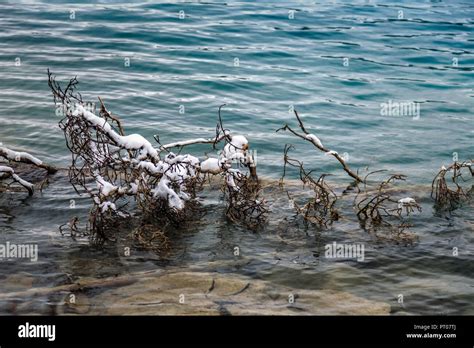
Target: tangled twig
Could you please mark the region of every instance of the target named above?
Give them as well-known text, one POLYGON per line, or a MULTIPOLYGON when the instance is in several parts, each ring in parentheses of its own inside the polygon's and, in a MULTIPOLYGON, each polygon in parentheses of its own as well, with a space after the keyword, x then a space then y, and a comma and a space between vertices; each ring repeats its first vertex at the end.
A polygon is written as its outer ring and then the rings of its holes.
POLYGON ((407 197, 399 199, 395 199, 390 189, 393 183, 400 181, 406 181, 406 176, 402 174, 393 174, 386 179, 379 183, 376 189, 372 191, 368 190, 366 185, 368 176, 380 171, 368 173, 364 179, 364 189, 357 194, 354 201, 357 212, 357 216, 363 228, 368 231, 374 233, 378 239, 384 239, 398 242, 403 241, 412 241, 416 237, 406 230, 413 225, 404 220, 416 211, 421 212, 422 208, 413 198, 407 197), (378 231, 388 231, 389 237, 381 236, 378 231))
POLYGON ((111 239, 107 232, 116 230, 121 221, 130 216, 134 206, 140 208, 144 221, 152 222, 163 221, 178 224, 185 220, 192 211, 195 196, 202 186, 205 174, 217 174, 225 176, 227 185, 235 184, 227 190, 233 218, 241 214, 251 221, 260 220, 264 213, 263 202, 256 203, 255 193, 250 190, 246 180, 235 174, 239 171, 232 168, 232 163, 236 162, 248 168, 254 182, 258 181, 254 162, 248 151, 248 140, 243 136, 233 134, 223 126, 219 107, 219 122, 216 128, 216 137, 209 139, 197 139, 162 145, 157 134, 154 139, 161 145, 157 150, 144 138, 138 134, 125 135, 125 131, 120 120, 109 111, 99 96, 100 111, 98 116, 85 109, 82 96, 75 91, 78 83, 77 78, 71 79, 67 87, 63 90, 53 76, 48 70, 49 84, 55 101, 63 106, 64 116, 58 124, 64 133, 66 144, 72 155, 72 160, 69 169, 69 180, 78 194, 87 194, 92 200, 93 204, 89 216, 89 226, 95 235, 103 239, 111 239), (217 159, 210 158, 202 162, 196 157, 188 154, 183 155, 170 152, 171 148, 177 147, 181 149, 188 145, 200 143, 209 143, 215 147, 217 143, 225 139, 225 145, 217 159))
POLYGON ((435 201, 437 208, 452 210, 459 206, 463 202, 470 198, 470 191, 460 185, 460 180, 467 181, 468 179, 463 176, 469 172, 473 178, 474 174, 474 166, 472 161, 465 161, 463 162, 455 162, 447 167, 443 166, 432 181, 432 185, 431 196, 435 201), (451 182, 453 187, 451 188, 446 179, 447 173, 452 173, 449 181, 451 182))
POLYGON ((322 226, 326 227, 330 224, 339 219, 340 215, 339 211, 335 208, 338 198, 338 197, 325 180, 328 174, 321 174, 316 180, 312 176, 312 171, 306 171, 302 162, 289 157, 288 153, 293 147, 290 145, 285 145, 284 154, 284 171, 279 183, 282 183, 286 174, 286 167, 289 166, 297 168, 299 172, 300 179, 304 186, 309 186, 312 190, 314 194, 302 207, 298 205, 288 191, 287 192, 288 197, 293 204, 298 214, 302 216, 307 221, 322 226))
POLYGON ((226 215, 231 221, 235 222, 242 223, 250 229, 255 230, 262 226, 266 222, 268 210, 266 206, 266 201, 260 197, 261 193, 261 188, 259 184, 254 181, 252 177, 236 169, 229 169, 225 174, 225 183, 223 187, 223 190, 227 198, 227 204, 226 215))

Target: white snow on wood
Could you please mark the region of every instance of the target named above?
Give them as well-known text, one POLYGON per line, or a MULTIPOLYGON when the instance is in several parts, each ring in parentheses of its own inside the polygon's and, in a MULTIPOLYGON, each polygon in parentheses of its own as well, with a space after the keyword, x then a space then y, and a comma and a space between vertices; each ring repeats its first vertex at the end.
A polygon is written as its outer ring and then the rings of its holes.
POLYGON ((0 166, 0 172, 2 172, 8 174, 13 174, 14 172, 15 171, 11 168, 6 166, 0 166))
POLYGON ((177 193, 168 186, 172 182, 164 176, 159 182, 156 188, 152 190, 152 192, 155 198, 161 198, 167 201, 170 208, 180 210, 184 208, 184 203, 177 193))
POLYGON ((155 150, 149 141, 148 141, 142 136, 138 134, 133 134, 125 136, 121 136, 117 134, 119 138, 118 143, 126 149, 133 150, 137 150, 141 149, 139 159, 144 159, 149 155, 153 158, 158 159, 158 153, 156 149, 155 150))
POLYGON ((110 210, 115 211, 117 211, 116 205, 113 203, 108 201, 102 202, 104 203, 99 204, 99 208, 101 208, 101 212, 104 213, 105 213, 110 210))
POLYGON ((36 165, 41 165, 43 162, 37 158, 28 153, 24 152, 19 152, 11 150, 3 146, 0 146, 0 156, 12 161, 24 161, 32 163, 36 165))
POLYGON ((310 141, 317 145, 318 147, 323 148, 324 148, 323 144, 317 136, 313 134, 307 134, 305 138, 310 141))
POLYGON ((224 170, 222 169, 220 160, 216 158, 209 158, 200 163, 200 169, 201 173, 209 173, 215 175, 220 173, 224 170))
POLYGON ((248 141, 245 136, 241 135, 235 135, 231 136, 230 144, 237 149, 244 150, 244 151, 248 149, 248 141))
POLYGON ((240 170, 236 169, 228 169, 225 176, 227 186, 231 189, 235 191, 239 191, 241 189, 240 188, 235 181, 237 180, 235 179, 241 179, 244 175, 240 170))
POLYGON ((5 166, 0 166, 0 173, 2 173, 2 178, 9 177, 10 177, 24 187, 28 189, 31 195, 32 194, 34 190, 34 185, 25 180, 24 180, 16 174, 12 168, 5 166))
POLYGON ((226 144, 223 150, 222 155, 227 158, 230 158, 237 153, 245 153, 246 149, 247 151, 249 146, 248 144, 248 140, 244 136, 240 135, 234 135, 233 137, 232 135, 230 142, 226 144))
POLYGON ((138 159, 144 159, 149 156, 157 161, 159 158, 157 150, 142 136, 138 134, 133 134, 125 136, 122 136, 113 130, 112 126, 104 119, 85 109, 82 105, 78 104, 72 115, 74 117, 82 117, 93 126, 102 129, 116 144, 122 148, 130 150, 141 150, 140 155, 138 159))
POLYGON ((129 189, 130 194, 136 195, 138 192, 138 183, 130 183, 130 191, 129 189))
POLYGON ((163 166, 160 162, 156 165, 148 161, 140 161, 138 165, 138 168, 146 169, 150 174, 161 174, 163 171, 163 166))
POLYGON ((208 144, 218 142, 222 140, 225 136, 224 134, 220 135, 220 136, 212 138, 199 138, 182 141, 175 142, 163 145, 160 148, 161 150, 168 149, 175 147, 180 147, 188 145, 197 144, 208 144))
MULTIPOLYGON (((110 153, 105 153, 106 157, 113 153, 119 154, 121 149, 132 151, 130 158, 125 155, 124 162, 130 164, 131 169, 140 171, 140 178, 120 188, 102 177, 98 171, 93 175, 100 193, 93 196, 94 202, 98 205, 102 212, 116 211, 116 207, 113 202, 116 198, 125 194, 138 195, 141 180, 144 185, 149 185, 150 176, 158 179, 156 184, 148 191, 154 199, 164 200, 171 209, 182 210, 185 206, 185 202, 191 198, 187 190, 188 180, 196 178, 201 173, 219 174, 225 172, 225 180, 228 187, 233 190, 239 190, 238 181, 244 174, 237 170, 232 168, 232 161, 236 161, 244 164, 253 163, 253 159, 248 154, 249 143, 244 135, 231 135, 228 130, 216 138, 199 138, 162 145, 157 151, 142 135, 134 134, 123 136, 117 133, 107 121, 87 110, 81 105, 77 105, 71 117, 81 117, 86 124, 103 132, 107 135, 115 146, 107 149, 110 153), (170 152, 163 158, 158 154, 166 149, 200 143, 213 143, 225 138, 229 139, 217 158, 209 158, 201 162, 198 158, 188 154, 178 155, 170 152)), ((97 149, 95 144, 90 144, 92 151, 100 162, 103 155, 103 148, 97 149)))
POLYGON ((193 156, 187 154, 185 155, 178 155, 178 156, 173 153, 169 153, 164 159, 165 160, 159 162, 157 166, 162 170, 163 174, 167 176, 171 181, 181 181, 195 177, 197 174, 197 169, 199 166, 199 159, 193 156))
POLYGON ((106 197, 110 195, 118 190, 118 187, 105 180, 102 176, 96 174, 95 179, 96 180, 99 190, 99 191, 102 195, 106 197))
POLYGON ((415 199, 408 197, 401 199, 397 202, 404 205, 407 205, 416 204, 416 203, 415 199))
POLYGON ((167 144, 162 146, 163 149, 167 149, 170 148, 184 146, 199 143, 205 143, 210 141, 210 139, 200 138, 196 138, 198 139, 193 139, 185 141, 181 141, 167 144))
POLYGON ((225 176, 227 186, 233 190, 238 190, 238 186, 236 184, 234 179, 234 175, 230 172, 226 174, 226 178, 225 176))

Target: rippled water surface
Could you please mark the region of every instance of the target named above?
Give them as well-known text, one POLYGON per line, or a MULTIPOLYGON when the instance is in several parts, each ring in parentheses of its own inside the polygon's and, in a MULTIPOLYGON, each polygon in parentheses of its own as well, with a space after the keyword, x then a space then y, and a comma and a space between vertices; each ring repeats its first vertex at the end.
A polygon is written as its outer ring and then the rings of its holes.
MULTIPOLYGON (((288 122, 296 126, 291 110, 296 107, 310 131, 317 133, 325 145, 349 156, 349 164, 355 168, 385 169, 409 175, 405 192, 420 200, 424 211, 412 219, 418 242, 409 246, 379 242, 360 228, 349 206, 345 217, 327 230, 318 230, 295 219, 285 194, 275 188, 266 192, 272 212, 269 225, 257 234, 224 221, 220 192, 216 188, 205 190, 201 197, 204 215, 193 224, 175 231, 172 237, 172 252, 162 257, 136 249, 131 257, 123 257, 121 244, 93 249, 85 238, 76 240, 60 235, 57 228, 75 215, 85 220, 89 206, 88 199, 78 198, 63 171, 51 178, 48 186, 32 198, 16 193, 0 195, 0 241, 38 243, 40 252, 39 262, 1 261, 0 274, 3 291, 9 291, 14 273, 32 280, 32 286, 54 286, 82 277, 103 277, 137 270, 196 266, 205 270, 240 274, 286 286, 309 290, 326 289, 346 291, 368 299, 390 303, 393 313, 428 314, 474 314, 474 223, 472 202, 457 210, 449 217, 435 213, 429 194, 432 179, 442 164, 450 164, 455 152, 461 160, 473 157, 474 115, 474 4, 470 1, 363 1, 231 2, 132 2, 100 1, 71 5, 56 1, 0 1, 0 141, 9 147, 26 150, 63 168, 70 160, 48 88, 46 69, 51 69, 62 82, 77 75, 84 100, 93 101, 101 95, 110 110, 122 118, 128 133, 139 133, 151 140, 156 133, 164 143, 186 138, 213 136, 219 104, 227 103, 222 113, 226 127, 246 135, 257 152, 259 174, 275 187, 282 170, 282 154, 285 143, 295 144, 293 154, 318 172, 341 173, 335 159, 322 155, 302 141, 276 130, 288 122), (365 243, 365 262, 324 259, 324 246, 331 242, 365 243), (418 102, 420 115, 381 116, 382 102, 418 102), (235 245, 241 249, 241 256, 233 263, 235 245), (76 209, 70 209, 70 199, 76 199, 76 209), (404 295, 404 304, 397 303, 400 294, 404 295), (453 256, 453 248, 458 248, 459 256, 453 256)), ((194 146, 188 150, 204 157, 207 146, 194 146)), ((349 181, 341 174, 331 179, 341 185, 349 181)), ((47 314, 47 299, 38 312, 47 314)), ((1 313, 9 313, 9 307, 2 304, 1 313)))

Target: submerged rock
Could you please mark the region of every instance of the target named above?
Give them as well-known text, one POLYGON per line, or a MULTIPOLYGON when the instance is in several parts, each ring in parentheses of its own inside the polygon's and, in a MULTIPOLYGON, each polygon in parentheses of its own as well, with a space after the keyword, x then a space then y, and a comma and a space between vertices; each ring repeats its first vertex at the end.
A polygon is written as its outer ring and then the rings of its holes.
POLYGON ((268 282, 235 275, 203 272, 174 271, 142 278, 133 284, 104 291, 96 296, 90 298, 90 314, 113 315, 296 315, 388 315, 390 311, 390 304, 372 301, 341 291, 296 289, 278 285, 268 282))
POLYGON ((134 273, 124 276, 99 279, 91 278, 82 278, 73 283, 53 287, 31 287, 28 282, 25 290, 0 294, 0 312, 5 313, 23 314, 96 315, 388 315, 391 309, 389 304, 365 299, 344 291, 299 289, 266 281, 228 273, 173 270, 165 272, 156 272, 134 273))
POLYGON ((8 275, 6 278, 1 281, 0 290, 1 292, 5 292, 25 290, 32 288, 34 283, 35 279, 31 274, 24 272, 18 272, 20 273, 8 275))

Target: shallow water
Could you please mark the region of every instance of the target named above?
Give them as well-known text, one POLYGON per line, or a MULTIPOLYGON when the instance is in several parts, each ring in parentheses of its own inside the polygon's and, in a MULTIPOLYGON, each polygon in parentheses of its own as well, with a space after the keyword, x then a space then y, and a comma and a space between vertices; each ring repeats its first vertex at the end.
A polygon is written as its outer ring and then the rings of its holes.
MULTIPOLYGON (((84 100, 94 101, 99 94, 106 102, 109 109, 121 117, 128 133, 137 132, 149 138, 158 133, 163 142, 214 134, 218 105, 228 103, 223 112, 225 127, 246 134, 257 153, 259 174, 275 184, 282 171, 282 153, 285 142, 295 144, 294 155, 319 172, 341 173, 333 159, 315 152, 309 145, 276 130, 287 122, 296 123, 288 109, 293 105, 304 118, 305 124, 330 148, 349 155, 349 164, 355 168, 385 169, 408 174, 407 192, 422 203, 423 212, 412 219, 418 242, 410 246, 379 242, 360 228, 350 209, 346 209, 343 219, 324 232, 295 220, 285 195, 277 189, 267 193, 272 211, 269 225, 257 234, 224 221, 219 190, 205 190, 200 197, 205 215, 195 223, 172 234, 172 252, 164 256, 133 249, 131 257, 124 257, 122 243, 94 249, 85 238, 76 240, 60 235, 57 228, 75 215, 85 219, 89 205, 87 199, 78 198, 62 172, 50 179, 50 185, 30 199, 24 194, 3 194, 0 198, 0 242, 38 243, 40 255, 39 262, 3 261, 0 273, 2 291, 17 290, 15 274, 27 280, 25 287, 58 285, 83 277, 105 277, 132 272, 176 267, 243 275, 298 289, 343 291, 390 304, 392 313, 429 314, 474 314, 474 257, 472 203, 457 210, 449 220, 435 213, 429 194, 431 180, 441 165, 451 163, 454 151, 462 159, 472 158, 474 41, 472 36, 474 7, 469 1, 434 2, 324 1, 278 2, 271 5, 246 2, 227 2, 159 4, 148 2, 129 4, 106 1, 99 4, 67 5, 57 2, 9 2, 0 3, 0 141, 11 147, 24 149, 63 168, 70 161, 46 81, 46 68, 50 68, 63 81, 77 74, 84 100), (324 258, 324 246, 332 241, 365 244, 365 261, 335 260, 324 258), (379 104, 391 101, 420 102, 420 116, 381 116, 379 104), (403 306, 397 302, 400 293, 405 297, 403 306), (76 200, 76 209, 70 209, 70 199, 76 200), (459 256, 452 256, 453 247, 459 248, 459 256), (178 18, 180 10, 185 11, 185 19, 178 18), (232 254, 238 245, 241 256, 232 254), (290 10, 295 10, 293 19, 288 18, 290 10), (123 64, 130 57, 130 67, 123 64)), ((197 145, 188 150, 203 156, 209 148, 197 145)), ((330 179, 343 185, 349 183, 342 174, 330 179)), ((38 312, 48 313, 48 298, 38 312)), ((7 306, 1 305, 1 313, 9 313, 7 306)))

